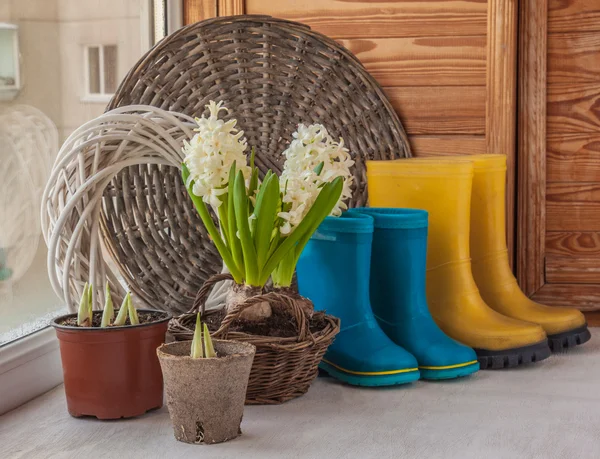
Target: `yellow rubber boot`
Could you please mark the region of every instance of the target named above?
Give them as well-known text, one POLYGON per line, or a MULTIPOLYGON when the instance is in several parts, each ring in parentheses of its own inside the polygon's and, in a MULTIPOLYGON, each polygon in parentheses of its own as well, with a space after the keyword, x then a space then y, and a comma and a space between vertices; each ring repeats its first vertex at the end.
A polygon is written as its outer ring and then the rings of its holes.
POLYGON ((506 156, 498 154, 484 154, 486 155, 463 156, 456 157, 457 161, 470 160, 474 165, 474 173, 471 204, 471 236, 470 243, 473 275, 483 300, 496 311, 513 318, 540 324, 548 335, 549 345, 552 350, 560 350, 587 342, 590 338, 590 333, 587 327, 584 315, 578 310, 570 308, 549 307, 530 300, 520 289, 510 268, 505 233, 505 204, 506 156))
POLYGON ((427 298, 432 316, 443 331, 451 337, 475 349, 482 369, 511 367, 544 359, 550 355, 545 332, 539 325, 507 317, 490 308, 481 298, 471 271, 469 238, 471 197, 474 162, 422 159, 417 158, 398 161, 367 161, 368 188, 370 205, 374 207, 403 207, 424 209, 429 212, 429 236, 427 258, 427 298))

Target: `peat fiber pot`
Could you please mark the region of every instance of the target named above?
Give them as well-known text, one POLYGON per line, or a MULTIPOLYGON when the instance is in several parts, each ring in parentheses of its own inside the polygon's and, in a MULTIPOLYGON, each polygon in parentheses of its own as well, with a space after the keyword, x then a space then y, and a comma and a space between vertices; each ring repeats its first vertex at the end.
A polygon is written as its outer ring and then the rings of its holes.
POLYGON ((195 359, 190 357, 191 341, 176 342, 162 345, 157 351, 164 378, 167 405, 173 425, 175 439, 183 442, 198 444, 210 444, 224 442, 240 435, 246 389, 256 347, 246 343, 232 341, 214 340, 213 343, 217 354, 217 358, 201 358, 195 359))
POLYGON ((192 340, 197 311, 200 310, 203 318, 208 324, 212 337, 219 339, 226 339, 250 343, 256 346, 256 353, 250 375, 246 397, 246 404, 279 404, 300 396, 307 392, 311 384, 318 375, 318 366, 325 352, 341 328, 339 319, 321 312, 313 312, 310 301, 296 294, 292 296, 276 292, 262 293, 245 299, 233 307, 223 310, 204 312, 204 303, 208 294, 216 282, 232 278, 229 274, 218 274, 208 279, 198 293, 193 309, 187 314, 174 318, 169 325, 169 330, 176 340, 192 340), (273 314, 271 318, 248 329, 241 316, 244 310, 268 301, 273 314), (289 324, 285 336, 273 336, 273 325, 277 326, 282 323, 289 324), (307 303, 311 311, 307 313, 307 303))
MULTIPOLYGON (((134 417, 143 414, 147 411, 162 406, 163 398, 163 380, 159 362, 155 350, 164 343, 170 314, 164 311, 137 309, 141 323, 138 325, 112 326, 104 328, 94 327, 79 327, 75 325, 77 314, 69 314, 54 319, 52 324, 55 329, 59 340, 68 411, 73 417, 94 416, 100 419, 114 419, 134 417)), ((94 322, 100 319, 103 311, 94 311, 94 322)))

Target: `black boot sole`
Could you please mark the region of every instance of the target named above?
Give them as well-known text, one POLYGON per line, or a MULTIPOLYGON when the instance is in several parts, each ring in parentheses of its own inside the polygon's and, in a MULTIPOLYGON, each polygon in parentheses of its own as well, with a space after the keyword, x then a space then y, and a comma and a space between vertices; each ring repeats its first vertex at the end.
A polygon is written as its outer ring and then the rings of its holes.
POLYGON ((477 355, 480 365, 480 369, 500 369, 511 368, 526 364, 538 362, 547 358, 551 355, 551 351, 547 339, 538 343, 528 346, 503 350, 496 350, 474 349, 477 355))
POLYGON ((566 350, 585 343, 590 340, 591 334, 586 324, 584 326, 565 332, 552 335, 548 335, 548 344, 552 352, 558 352, 566 350))

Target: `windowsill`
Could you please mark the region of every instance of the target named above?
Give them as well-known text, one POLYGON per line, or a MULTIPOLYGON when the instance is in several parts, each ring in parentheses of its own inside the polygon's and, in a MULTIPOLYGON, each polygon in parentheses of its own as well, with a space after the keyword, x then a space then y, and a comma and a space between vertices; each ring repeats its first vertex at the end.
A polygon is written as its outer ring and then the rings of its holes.
POLYGON ((81 102, 90 103, 106 103, 110 102, 110 101, 113 96, 112 94, 104 94, 100 95, 86 95, 81 98, 81 102))
POLYGON ((166 406, 134 419, 109 422, 90 418, 78 419, 70 417, 67 411, 64 390, 61 386, 0 418, 0 458, 78 457, 211 459, 215 458, 276 459, 284 456, 289 459, 321 458, 340 459, 375 457, 386 458, 397 457, 534 458, 560 459, 566 457, 599 458, 600 452, 597 427, 600 423, 600 400, 598 396, 600 341, 600 330, 592 329, 592 341, 565 353, 559 353, 542 362, 507 371, 482 371, 471 377, 444 382, 421 381, 405 386, 382 388, 362 388, 343 385, 330 378, 318 378, 304 396, 278 406, 246 406, 241 427, 243 434, 236 440, 206 447, 176 442, 166 406))

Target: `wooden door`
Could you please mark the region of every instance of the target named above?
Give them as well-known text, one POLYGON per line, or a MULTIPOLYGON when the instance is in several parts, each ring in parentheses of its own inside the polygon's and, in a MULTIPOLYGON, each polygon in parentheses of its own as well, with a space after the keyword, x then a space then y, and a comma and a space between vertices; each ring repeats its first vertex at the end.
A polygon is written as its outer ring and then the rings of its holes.
POLYGON ((186 21, 191 22, 216 15, 243 14, 265 14, 306 23, 316 30, 337 40, 354 53, 382 86, 407 131, 415 156, 467 154, 490 152, 507 154, 509 165, 507 207, 508 243, 512 249, 514 229, 515 172, 516 50, 517 0, 394 0, 186 0, 186 21))
POLYGON ((521 67, 519 101, 520 108, 519 159, 520 170, 518 264, 521 283, 533 298, 547 304, 575 306, 584 310, 594 310, 600 308, 600 0, 540 0, 535 2, 521 2, 521 67))

